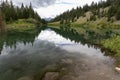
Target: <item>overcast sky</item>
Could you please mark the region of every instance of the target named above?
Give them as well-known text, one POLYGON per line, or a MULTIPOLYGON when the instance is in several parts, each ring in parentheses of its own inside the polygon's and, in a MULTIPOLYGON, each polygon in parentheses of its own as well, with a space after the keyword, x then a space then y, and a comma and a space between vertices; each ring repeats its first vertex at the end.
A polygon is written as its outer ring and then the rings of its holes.
MULTIPOLYGON (((29 5, 30 3, 31 2, 35 10, 36 11, 37 11, 42 18, 44 18, 55 17, 55 16, 60 14, 61 13, 62 13, 67 10, 69 9, 76 8, 78 6, 82 6, 86 4, 86 3, 90 5, 93 1, 96 2, 101 1, 99 0, 12 0, 15 5, 20 5, 22 3, 26 4, 24 5, 29 5)), ((104 1, 106 0, 102 0, 104 1)))

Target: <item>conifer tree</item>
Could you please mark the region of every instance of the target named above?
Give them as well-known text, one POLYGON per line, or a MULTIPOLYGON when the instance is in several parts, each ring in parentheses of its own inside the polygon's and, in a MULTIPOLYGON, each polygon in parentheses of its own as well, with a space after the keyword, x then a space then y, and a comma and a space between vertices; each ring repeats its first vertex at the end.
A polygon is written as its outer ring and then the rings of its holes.
POLYGON ((33 18, 40 21, 41 19, 39 15, 33 10, 31 2, 29 6, 24 6, 23 2, 21 5, 21 7, 17 7, 13 5, 12 1, 8 2, 7 0, 5 1, 4 1, 0 4, 1 8, 1 12, 4 14, 4 18, 6 22, 13 21, 19 19, 24 19, 33 18))
POLYGON ((119 7, 116 14, 116 19, 119 20, 120 20, 120 7, 119 7))

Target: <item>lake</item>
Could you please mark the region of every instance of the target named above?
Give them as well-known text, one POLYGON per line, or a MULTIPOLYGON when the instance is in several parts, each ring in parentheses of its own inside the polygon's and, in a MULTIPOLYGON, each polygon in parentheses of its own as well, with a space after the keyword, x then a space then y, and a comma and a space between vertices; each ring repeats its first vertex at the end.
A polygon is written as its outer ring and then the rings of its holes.
MULTIPOLYGON (((34 34, 18 34, 14 35, 12 34, 4 37, 3 41, 1 36, 0 45, 0 53, 1 51, 0 60, 0 80, 59 80, 108 80, 120 80, 120 75, 114 70, 115 66, 114 64, 115 60, 109 56, 105 56, 105 52, 101 51, 101 49, 83 42, 81 38, 82 36, 77 37, 78 40, 76 40, 74 35, 70 37, 68 36, 63 35, 58 32, 48 28, 47 29, 41 30, 38 32, 34 34)), ((70 34, 65 34, 68 35, 70 34)))

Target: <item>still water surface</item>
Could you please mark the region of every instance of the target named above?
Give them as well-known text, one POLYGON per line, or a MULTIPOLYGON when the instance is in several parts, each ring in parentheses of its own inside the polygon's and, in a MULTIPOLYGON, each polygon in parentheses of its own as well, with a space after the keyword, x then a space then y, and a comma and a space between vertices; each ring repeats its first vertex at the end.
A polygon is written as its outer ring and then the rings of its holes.
MULTIPOLYGON (((114 59, 108 56, 104 56, 104 52, 103 54, 100 49, 97 49, 91 46, 91 47, 86 44, 84 45, 79 42, 80 43, 75 43, 75 41, 71 41, 70 39, 63 37, 59 34, 58 34, 54 31, 50 29, 45 29, 40 32, 38 36, 35 37, 33 42, 26 42, 18 40, 13 46, 11 46, 7 45, 4 41, 4 45, 2 47, 0 58, 0 80, 20 80, 21 76, 22 77, 28 76, 33 77, 37 75, 37 76, 41 76, 41 72, 42 73, 46 70, 44 69, 49 69, 49 72, 51 71, 50 69, 56 69, 52 71, 58 72, 62 72, 62 70, 66 73, 65 75, 60 77, 60 80, 120 80, 120 75, 115 72, 114 69, 114 59)), ((46 75, 44 74, 42 74, 42 75, 46 75)))

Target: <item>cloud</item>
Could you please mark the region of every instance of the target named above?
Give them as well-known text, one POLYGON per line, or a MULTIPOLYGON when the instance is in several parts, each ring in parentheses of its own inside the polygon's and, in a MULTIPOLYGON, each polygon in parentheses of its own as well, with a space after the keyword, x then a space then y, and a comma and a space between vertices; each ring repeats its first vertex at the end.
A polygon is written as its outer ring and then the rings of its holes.
MULTIPOLYGON (((48 6, 55 3, 57 1, 55 0, 12 0, 14 4, 20 6, 23 2, 25 6, 26 5, 29 5, 31 2, 34 8, 35 8, 48 6)), ((11 0, 9 0, 9 1, 10 1, 11 0)))
POLYGON ((34 10, 37 11, 39 15, 43 18, 50 18, 48 17, 54 18, 55 16, 60 14, 69 9, 72 9, 74 7, 75 9, 76 5, 72 4, 53 4, 55 5, 51 5, 47 7, 42 7, 34 10))

